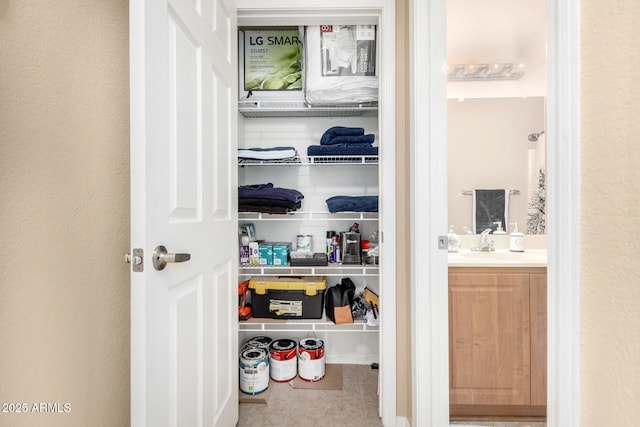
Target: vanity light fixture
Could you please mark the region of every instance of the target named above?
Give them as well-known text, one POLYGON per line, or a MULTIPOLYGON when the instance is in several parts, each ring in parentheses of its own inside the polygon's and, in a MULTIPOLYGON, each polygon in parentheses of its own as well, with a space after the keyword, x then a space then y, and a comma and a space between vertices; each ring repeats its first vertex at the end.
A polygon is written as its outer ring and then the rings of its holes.
POLYGON ((456 64, 447 66, 447 76, 449 81, 477 81, 500 80, 519 80, 524 74, 524 63, 496 63, 489 64, 487 63, 479 64, 456 64))

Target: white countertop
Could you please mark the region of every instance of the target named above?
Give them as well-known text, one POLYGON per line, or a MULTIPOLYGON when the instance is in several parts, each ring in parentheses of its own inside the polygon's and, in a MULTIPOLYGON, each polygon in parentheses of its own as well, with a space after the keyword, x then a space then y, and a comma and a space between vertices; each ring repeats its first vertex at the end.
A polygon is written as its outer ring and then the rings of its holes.
POLYGON ((508 250, 498 249, 492 252, 475 252, 468 249, 462 249, 458 252, 454 253, 448 253, 448 267, 547 267, 547 249, 530 249, 523 252, 512 252, 508 250))

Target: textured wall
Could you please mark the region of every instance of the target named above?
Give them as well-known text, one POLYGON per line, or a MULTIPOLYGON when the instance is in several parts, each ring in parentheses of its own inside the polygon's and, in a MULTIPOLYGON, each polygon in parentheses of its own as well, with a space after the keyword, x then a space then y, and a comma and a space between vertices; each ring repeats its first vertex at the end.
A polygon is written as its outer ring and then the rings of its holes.
POLYGON ((129 241, 128 6, 128 1, 69 1, 0 0, 0 176, 1 188, 0 237, 0 403, 27 403, 27 411, 43 409, 57 413, 0 414, 0 425, 95 426, 127 425, 129 421, 129 274, 122 258, 129 241))
POLYGON ((582 249, 582 426, 637 426, 640 419, 640 284, 640 239, 640 150, 638 146, 640 131, 640 86, 635 74, 640 68, 640 44, 637 39, 640 23, 640 2, 629 0, 583 0, 581 8, 581 83, 582 249))

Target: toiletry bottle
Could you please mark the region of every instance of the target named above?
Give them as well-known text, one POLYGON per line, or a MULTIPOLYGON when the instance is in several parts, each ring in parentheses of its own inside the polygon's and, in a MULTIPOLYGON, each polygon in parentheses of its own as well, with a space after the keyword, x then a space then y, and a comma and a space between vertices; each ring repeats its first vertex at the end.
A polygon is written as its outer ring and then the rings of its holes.
POLYGON ((514 225, 514 229, 510 235, 510 251, 515 252, 524 252, 524 234, 518 231, 517 223, 510 223, 514 225))
POLYGON ((503 229, 501 220, 496 222, 492 223, 498 226, 497 227, 495 231, 492 233, 495 235, 505 235, 507 234, 505 230, 503 229))
POLYGON ((460 239, 458 235, 454 232, 454 225, 450 225, 450 228, 447 236, 448 238, 448 252, 458 252, 460 247, 460 239))
POLYGON ((332 237, 336 235, 335 231, 327 231, 326 234, 326 253, 328 257, 330 257, 332 252, 332 237))

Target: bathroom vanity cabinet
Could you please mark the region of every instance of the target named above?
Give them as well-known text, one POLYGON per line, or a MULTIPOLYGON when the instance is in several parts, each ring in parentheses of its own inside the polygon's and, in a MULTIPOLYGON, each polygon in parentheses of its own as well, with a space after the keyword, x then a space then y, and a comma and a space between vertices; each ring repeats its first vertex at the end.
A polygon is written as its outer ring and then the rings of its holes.
POLYGON ((452 419, 462 419, 475 416, 500 418, 511 417, 543 417, 546 413, 546 268, 516 267, 449 267, 449 343, 450 377, 450 411, 452 419))

